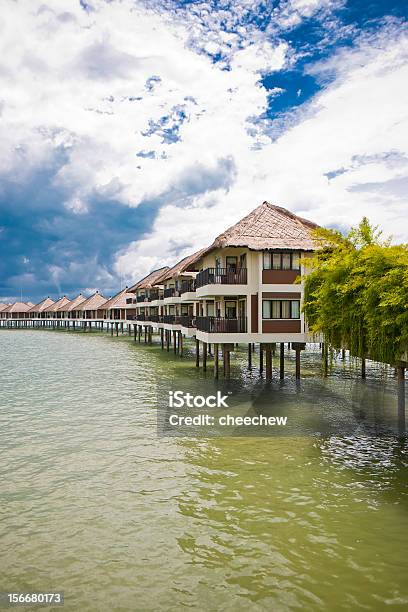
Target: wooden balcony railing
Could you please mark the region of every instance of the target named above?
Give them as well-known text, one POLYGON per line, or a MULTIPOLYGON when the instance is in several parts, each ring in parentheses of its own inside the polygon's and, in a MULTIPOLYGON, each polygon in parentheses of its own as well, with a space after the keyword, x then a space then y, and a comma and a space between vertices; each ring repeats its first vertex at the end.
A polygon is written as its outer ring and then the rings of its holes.
POLYGON ((178 321, 183 327, 190 328, 194 328, 195 326, 195 319, 196 318, 191 315, 181 315, 178 317, 179 321, 178 321))
POLYGON ((214 317, 209 317, 196 317, 196 326, 198 330, 210 333, 246 333, 247 329, 247 317, 230 319, 214 317))
POLYGON ((136 299, 137 303, 148 301, 149 301, 146 295, 140 295, 142 296, 137 296, 136 299))
POLYGON ((180 295, 187 292, 194 292, 195 290, 195 280, 191 279, 189 280, 182 281, 180 291, 179 290, 180 295))
POLYGON ((174 324, 175 322, 175 315, 163 315, 162 320, 163 318, 163 323, 168 324, 174 324))
POLYGON ((212 284, 247 284, 247 268, 208 268, 198 273, 195 282, 197 288, 212 284))
POLYGON ((178 297, 179 296, 179 292, 173 287, 168 288, 164 289, 164 298, 174 297, 178 297))

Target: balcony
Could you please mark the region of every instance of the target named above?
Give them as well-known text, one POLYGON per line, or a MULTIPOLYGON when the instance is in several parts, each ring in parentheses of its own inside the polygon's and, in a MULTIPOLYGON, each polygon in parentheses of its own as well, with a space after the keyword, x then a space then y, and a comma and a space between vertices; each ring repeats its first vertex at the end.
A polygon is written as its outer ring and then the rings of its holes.
POLYGON ((150 290, 149 295, 149 301, 157 300, 160 299, 159 296, 159 290, 150 290))
POLYGON ((146 315, 148 316, 148 320, 155 323, 158 323, 160 318, 159 315, 146 315))
POLYGON ((146 321, 146 315, 142 314, 138 314, 137 316, 136 314, 136 320, 139 321, 146 321))
POLYGON ((164 298, 177 297, 179 297, 179 292, 173 287, 169 287, 171 288, 164 289, 164 298))
POLYGON ((177 317, 177 322, 182 326, 186 328, 195 328, 195 319, 196 318, 191 315, 181 315, 177 317))
POLYGON ((162 317, 163 323, 168 324, 174 324, 175 322, 175 315, 163 315, 162 317))
POLYGON ((148 302, 149 300, 147 296, 146 295, 136 296, 136 302, 139 303, 144 302, 148 302))
POLYGON ((209 317, 196 317, 196 326, 197 330, 210 333, 247 333, 247 317, 231 319, 213 317, 209 317))
POLYGON ((195 292, 195 280, 192 279, 188 280, 182 281, 180 291, 179 290, 180 295, 187 292, 195 292))
POLYGON ((198 273, 195 282, 196 287, 199 288, 207 285, 218 284, 226 285, 247 284, 247 268, 208 268, 198 273))

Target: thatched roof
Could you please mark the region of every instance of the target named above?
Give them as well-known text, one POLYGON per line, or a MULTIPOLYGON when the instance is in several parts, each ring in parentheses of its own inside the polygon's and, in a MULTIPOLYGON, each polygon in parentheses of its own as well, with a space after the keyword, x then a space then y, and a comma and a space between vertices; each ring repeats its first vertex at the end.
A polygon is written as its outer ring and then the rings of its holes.
POLYGON ((65 296, 63 296, 57 301, 48 308, 45 310, 48 312, 55 312, 60 309, 61 306, 64 306, 70 302, 70 300, 65 296))
POLYGON ((77 297, 72 300, 68 300, 65 304, 61 305, 58 309, 58 311, 63 312, 68 312, 72 311, 75 307, 86 300, 86 298, 81 294, 80 293, 77 297))
POLYGON ((16 302, 12 304, 7 306, 6 307, 3 311, 4 312, 16 313, 27 312, 29 311, 31 307, 29 304, 22 302, 16 302))
POLYGON ((168 269, 160 279, 159 279, 161 283, 167 280, 178 276, 186 272, 187 268, 190 268, 190 272, 195 264, 202 256, 207 250, 207 247, 198 251, 193 254, 186 257, 181 260, 174 266, 168 269))
POLYGON ((48 297, 43 300, 29 309, 30 314, 31 313, 42 312, 48 310, 54 303, 55 302, 48 297))
POLYGON ((245 217, 218 236, 203 254, 207 253, 217 248, 230 247, 246 247, 252 250, 285 249, 294 249, 304 251, 310 251, 316 248, 312 238, 312 231, 319 226, 314 223, 296 215, 285 208, 271 204, 265 201, 245 217))
POLYGON ((0 303, 0 312, 6 309, 10 306, 10 304, 0 303))
POLYGON ((108 300, 97 291, 91 296, 73 308, 72 310, 77 311, 93 310, 97 310, 103 306, 108 300))
POLYGON ((138 289, 143 289, 150 288, 159 282, 164 274, 169 268, 167 265, 161 268, 153 271, 134 285, 127 290, 130 292, 134 292, 138 289))
POLYGON ((134 299, 134 293, 128 293, 128 287, 122 290, 117 294, 108 300, 102 307, 102 309, 107 310, 115 308, 124 308, 126 305, 126 299, 129 298, 134 299))

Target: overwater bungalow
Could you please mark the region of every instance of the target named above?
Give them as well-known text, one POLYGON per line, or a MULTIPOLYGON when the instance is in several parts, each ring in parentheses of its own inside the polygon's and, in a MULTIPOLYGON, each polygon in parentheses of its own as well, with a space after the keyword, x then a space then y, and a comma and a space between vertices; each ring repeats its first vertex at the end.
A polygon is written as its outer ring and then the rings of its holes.
POLYGON ((205 342, 217 341, 224 342, 307 342, 308 333, 301 307, 305 269, 301 259, 307 257, 316 249, 311 235, 317 224, 300 217, 281 207, 264 202, 243 219, 217 237, 211 245, 201 254, 199 262, 194 262, 194 267, 200 270, 195 279, 195 290, 200 306, 200 314, 196 317, 197 338, 205 342))
POLYGON ((64 319, 70 319, 75 318, 73 314, 74 308, 86 300, 85 296, 84 297, 81 293, 72 300, 69 300, 63 304, 58 307, 57 314, 57 318, 64 319))
POLYGON ((28 313, 33 305, 31 303, 19 302, 14 303, 6 306, 6 308, 2 309, 1 314, 1 318, 10 319, 24 319, 28 317, 28 313))
POLYGON ((151 320, 150 317, 154 317, 152 323, 157 323, 158 311, 156 308, 159 300, 163 300, 163 294, 164 288, 160 281, 164 274, 170 269, 166 266, 153 271, 128 289, 128 293, 134 296, 127 299, 127 303, 136 305, 136 317, 138 321, 151 320))
POLYGON ((104 319, 116 321, 120 320, 123 321, 128 319, 131 320, 136 316, 136 307, 133 302, 134 294, 129 292, 128 287, 126 287, 106 302, 98 311, 98 319, 104 319))
POLYGON ((5 318, 6 318, 6 312, 5 312, 11 305, 12 304, 4 303, 0 303, 0 319, 5 318))
MULTIPOLYGON (((159 281, 163 289, 162 293, 156 301, 151 304, 155 311, 153 315, 158 315, 158 320, 162 325, 164 329, 174 330, 179 329, 186 335, 192 335, 194 317, 199 314, 197 306, 198 305, 197 298, 195 291, 195 279, 199 271, 197 265, 205 249, 203 249, 195 253, 182 259, 174 266, 170 268, 160 277, 159 281)), ((152 313, 152 307, 149 312, 152 313)))
POLYGON ((63 307, 69 303, 71 301, 65 296, 63 296, 46 309, 45 314, 46 318, 57 319, 57 318, 61 318, 59 310, 62 306, 63 307))
POLYGON ((47 319, 46 313, 49 309, 55 302, 48 297, 43 300, 37 304, 31 307, 28 311, 28 318, 35 319, 47 319))
POLYGON ((98 319, 98 312, 102 307, 108 300, 102 295, 97 291, 93 295, 81 302, 72 309, 73 318, 80 319, 94 320, 98 319))

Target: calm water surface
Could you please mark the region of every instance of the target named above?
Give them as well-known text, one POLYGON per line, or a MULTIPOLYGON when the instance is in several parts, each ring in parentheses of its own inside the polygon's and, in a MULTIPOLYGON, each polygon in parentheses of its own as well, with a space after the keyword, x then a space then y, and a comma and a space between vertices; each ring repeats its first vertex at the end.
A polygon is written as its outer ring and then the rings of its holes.
MULTIPOLYGON (((211 367, 205 380, 191 358, 176 359, 157 348, 134 344, 126 336, 117 339, 95 334, 6 330, 0 332, 0 537, 0 591, 64 590, 67 610, 313 610, 408 610, 408 539, 407 444, 393 437, 335 436, 328 438, 302 437, 227 437, 198 439, 158 437, 156 419, 157 385, 165 383, 180 388, 198 379, 213 388, 211 367)), ((320 393, 352 394, 353 364, 336 364, 333 375, 326 381, 319 380, 319 356, 305 357, 304 380, 296 401, 311 401, 313 386, 319 384, 320 393)), ((394 380, 373 367, 365 390, 370 402, 395 410, 394 380)), ((234 374, 243 385, 259 376, 255 368, 250 374, 244 368, 244 351, 234 362, 234 374)), ((291 362, 283 389, 270 388, 275 401, 290 396, 293 387, 291 362)))

